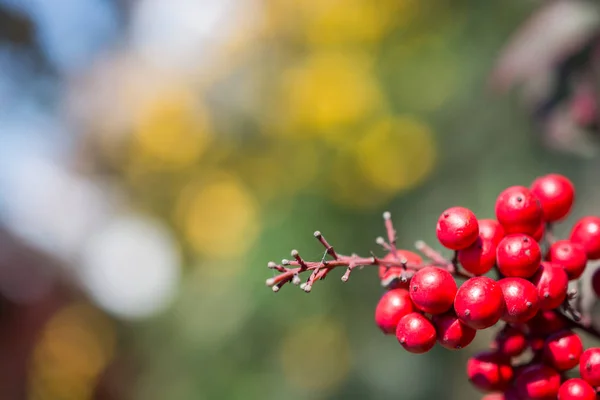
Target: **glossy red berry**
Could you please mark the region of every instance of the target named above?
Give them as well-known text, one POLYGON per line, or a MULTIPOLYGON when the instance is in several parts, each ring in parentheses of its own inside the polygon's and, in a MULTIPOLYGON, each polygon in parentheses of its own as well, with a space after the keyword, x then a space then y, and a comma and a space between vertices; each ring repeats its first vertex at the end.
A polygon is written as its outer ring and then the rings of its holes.
POLYGON ((502 290, 496 282, 490 278, 484 276, 471 278, 464 282, 458 290, 456 296, 454 303, 455 312, 459 319, 467 325, 475 329, 485 329, 495 324, 503 314, 505 306, 502 290))
POLYGON ((404 289, 394 289, 386 292, 380 299, 375 310, 375 320, 378 327, 386 334, 394 334, 399 320, 404 316, 414 311, 414 307, 408 291, 404 289))
POLYGON ((578 365, 580 357, 583 352, 583 346, 581 340, 577 334, 569 330, 565 330, 556 333, 547 338, 543 350, 544 361, 549 365, 559 371, 566 371, 578 365))
POLYGON ((475 275, 482 275, 488 272, 496 264, 496 246, 492 240, 493 239, 485 239, 480 235, 476 241, 472 245, 465 249, 458 251, 458 260, 463 268, 467 271, 475 275))
POLYGON ((451 350, 456 350, 464 348, 472 342, 476 334, 476 330, 464 324, 453 314, 444 314, 442 315, 437 315, 432 318, 432 321, 436 329, 438 343, 444 347, 451 350))
POLYGON ((402 317, 398 323, 396 331, 396 335, 398 342, 402 345, 404 349, 412 353, 419 354, 427 352, 432 349, 436 341, 436 330, 432 323, 420 313, 413 312, 402 317))
POLYGON ((469 209, 462 207, 453 207, 444 211, 439 218, 436 229, 437 237, 440 242, 443 246, 452 250, 460 250, 468 247, 475 242, 479 234, 479 227, 477 219, 474 213, 469 209))
POLYGON ((512 234, 505 237, 498 246, 496 253, 496 257, 498 268, 503 275, 507 277, 514 277, 529 278, 536 272, 540 264, 542 256, 540 246, 532 237, 522 234, 512 234))
POLYGON ((481 352, 470 358, 467 364, 467 375, 470 381, 475 387, 484 392, 495 391, 502 391, 508 387, 513 377, 513 370, 509 361, 499 356, 494 352, 486 351, 481 352))
POLYGON ((379 268, 379 276, 382 287, 383 286, 390 289, 399 288, 403 288, 408 289, 409 285, 408 279, 403 282, 402 280, 405 270, 401 267, 389 267, 385 265, 385 262, 404 260, 409 263, 417 265, 422 264, 422 257, 415 253, 407 250, 402 250, 398 249, 395 254, 389 253, 383 258, 383 264, 379 268))
POLYGON ((548 400, 557 398, 558 393, 561 382, 560 376, 558 372, 552 368, 541 364, 536 364, 526 368, 519 373, 516 378, 515 385, 521 397, 533 400, 548 400))
POLYGON ((563 175, 555 174, 550 174, 536 179, 531 186, 531 191, 540 201, 543 211, 544 220, 548 222, 554 222, 563 219, 570 211, 574 202, 575 194, 574 186, 570 180, 563 175))
POLYGON ((552 310, 540 310, 527 324, 528 327, 531 334, 534 335, 546 336, 566 328, 566 323, 563 318, 558 315, 556 311, 552 310))
POLYGON ((592 216, 588 216, 582 218, 576 222, 571 231, 570 238, 571 241, 582 245, 589 260, 600 259, 600 217, 592 216))
POLYGON ((590 348, 584 351, 581 356, 579 362, 579 370, 581 378, 594 387, 600 386, 600 348, 594 347, 595 348, 590 348))
POLYGON ((411 280, 410 289, 410 295, 413 302, 418 309, 431 314, 440 314, 446 312, 452 307, 457 290, 457 286, 451 274, 447 270, 436 267, 425 267, 415 273, 411 280))
POLYGON ((479 222, 479 236, 485 239, 492 240, 496 247, 504 237, 505 233, 504 229, 500 223, 496 220, 492 219, 480 219, 479 222))
POLYGON ((506 327, 498 331, 491 345, 491 349, 495 350, 496 353, 508 359, 508 358, 515 357, 521 354, 527 349, 528 343, 526 336, 522 331, 511 326, 507 325, 506 327))
POLYGON ((537 288, 530 282, 522 278, 515 278, 509 277, 498 281, 503 293, 505 304, 505 310, 501 319, 507 322, 514 323, 523 323, 529 320, 535 316, 539 309, 539 302, 537 288))
POLYGON ((592 276, 592 287, 596 297, 600 297, 600 268, 597 268, 594 272, 592 276))
POLYGON ((582 379, 578 378, 574 378, 566 380, 560 387, 558 394, 558 400, 596 400, 596 393, 593 387, 588 384, 587 382, 582 379))
POLYGON ((585 250, 581 244, 573 242, 569 240, 559 240, 550 247, 549 258, 551 262, 561 265, 565 270, 570 280, 578 279, 584 271, 588 260, 585 250))
POLYGON ((501 192, 496 201, 495 210, 498 222, 503 226, 506 234, 520 233, 533 235, 539 227, 543 220, 543 212, 540 202, 529 189, 523 186, 512 186, 501 192))
POLYGON ((532 283, 537 287, 538 294, 540 302, 540 308, 543 310, 551 310, 560 306, 564 301, 567 294, 568 286, 568 277, 565 271, 561 266, 547 262, 542 262, 539 269, 531 279, 532 283))

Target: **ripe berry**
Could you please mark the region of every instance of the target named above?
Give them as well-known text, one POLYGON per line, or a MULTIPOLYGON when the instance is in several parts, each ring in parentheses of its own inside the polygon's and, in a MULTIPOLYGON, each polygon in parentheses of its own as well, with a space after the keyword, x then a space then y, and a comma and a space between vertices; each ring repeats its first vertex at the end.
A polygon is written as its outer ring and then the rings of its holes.
POLYGON ((596 295, 596 297, 600 297, 600 268, 597 268, 594 272, 592 278, 592 286, 593 290, 596 295))
POLYGON ((594 347, 595 348, 590 348, 584 351, 581 356, 579 362, 579 370, 581 378, 594 387, 600 386, 600 348, 594 347))
POLYGON ((505 235, 504 229, 500 223, 496 220, 492 219, 479 219, 479 236, 485 239, 492 240, 496 247, 505 235))
POLYGON ((540 302, 540 308, 543 310, 550 310, 559 307, 564 301, 567 294, 568 286, 568 277, 564 269, 558 265, 546 262, 542 262, 539 269, 531 279, 532 283, 537 287, 538 294, 540 302))
POLYGON ((444 347, 451 350, 455 350, 464 348, 472 342, 476 334, 476 330, 464 324, 453 314, 445 314, 443 315, 437 315, 432 318, 432 320, 437 332, 437 341, 444 347))
POLYGON ((527 324, 528 327, 531 334, 534 335, 546 336, 566 328, 566 323, 555 311, 551 310, 540 310, 527 324))
POLYGON ((569 240, 559 240, 550 247, 549 256, 551 262, 561 265, 565 270, 570 280, 578 279, 582 275, 587 263, 587 255, 582 245, 578 243, 575 243, 569 240))
POLYGON ((582 244, 589 260, 600 259, 600 217, 590 216, 582 218, 576 222, 571 231, 570 240, 576 243, 582 244))
POLYGON ((499 356, 494 352, 486 351, 481 352, 470 358, 467 364, 467 374, 471 383, 480 390, 485 392, 490 391, 502 391, 508 387, 513 377, 513 370, 509 361, 499 356))
POLYGON ((432 323, 420 313, 413 312, 402 317, 398 323, 396 331, 396 335, 397 339, 404 349, 412 353, 419 354, 429 351, 435 345, 436 339, 436 330, 432 323))
POLYGON ((496 263, 496 246, 491 239, 485 239, 480 235, 477 240, 472 245, 465 249, 458 251, 458 260, 465 270, 475 275, 482 275, 488 272, 496 263))
POLYGON ((534 353, 536 353, 542 351, 544 347, 546 340, 542 337, 530 337, 528 343, 529 341, 529 346, 534 353))
POLYGON ((452 250, 460 250, 468 247, 475 242, 479 233, 479 228, 477 219, 474 213, 468 209, 463 207, 452 207, 443 212, 439 218, 436 229, 437 237, 440 242, 443 246, 452 250))
POLYGON ((563 175, 555 174, 550 174, 536 179, 532 184, 531 191, 540 201, 543 211, 544 220, 548 222, 554 222, 563 219, 570 211, 574 201, 575 195, 575 190, 571 181, 563 175))
POLYGON ((533 400, 545 400, 556 399, 561 382, 560 376, 558 372, 552 368, 541 364, 535 364, 524 369, 517 375, 515 385, 521 397, 533 400))
POLYGON ((500 271, 505 277, 514 277, 529 278, 535 273, 539 266, 541 261, 541 250, 539 245, 532 237, 522 234, 513 234, 505 237, 498 246, 496 254, 497 264, 500 271))
POLYGON ((574 378, 566 380, 560 387, 558 394, 558 400, 596 400, 596 393, 593 387, 588 384, 587 382, 582 379, 578 378, 574 378))
POLYGON ((528 343, 524 333, 520 330, 508 325, 507 325, 497 333, 491 345, 491 349, 495 350, 496 353, 508 359, 508 358, 515 357, 521 354, 526 350, 528 343))
POLYGON ((557 332, 546 339, 543 352, 544 361, 549 365, 560 371, 565 371, 575 367, 578 363, 583 350, 583 346, 581 340, 577 334, 566 329, 565 331, 557 332))
POLYGON ((455 298, 454 305, 456 314, 461 321, 467 325, 475 329, 485 329, 495 324, 503 314, 505 306, 502 290, 498 284, 490 278, 484 276, 471 278, 464 282, 458 290, 455 298))
POLYGON ((408 291, 404 289, 394 289, 386 292, 380 299, 375 311, 375 321, 379 328, 386 334, 391 334, 395 333, 398 322, 402 317, 414 311, 414 307, 408 291))
POLYGON ((520 233, 533 235, 539 227, 542 222, 543 211, 540 202, 529 189, 523 186, 513 186, 504 190, 499 196, 496 201, 495 210, 498 222, 502 225, 505 230, 506 234, 520 233))
POLYGON ((411 280, 410 291, 410 295, 413 302, 418 309, 431 314, 440 314, 449 310, 452 306, 457 290, 457 285, 453 278, 451 273, 444 269, 436 267, 426 267, 416 272, 411 280))
POLYGON ((507 322, 514 323, 522 323, 527 321, 535 316, 539 309, 539 303, 537 289, 532 283, 522 278, 511 278, 500 279, 498 282, 502 290, 506 307, 501 319, 507 322))
POLYGON ((422 264, 422 257, 415 253, 407 250, 399 250, 396 251, 396 255, 389 253, 383 258, 383 264, 379 268, 379 276, 382 286, 392 289, 397 288, 403 288, 408 289, 409 285, 409 281, 401 282, 405 272, 404 268, 400 267, 389 267, 385 266, 385 262, 404 260, 409 263, 418 265, 422 264))

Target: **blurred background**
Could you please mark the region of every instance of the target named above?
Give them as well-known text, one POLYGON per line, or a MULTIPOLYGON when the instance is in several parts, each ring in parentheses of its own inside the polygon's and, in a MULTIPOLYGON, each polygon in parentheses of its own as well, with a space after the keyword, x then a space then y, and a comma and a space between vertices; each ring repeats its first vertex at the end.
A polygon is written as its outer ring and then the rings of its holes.
POLYGON ((0 398, 8 400, 367 399, 479 399, 466 381, 464 369, 468 356, 486 346, 487 332, 461 353, 438 348, 420 357, 404 352, 393 337, 383 337, 372 320, 381 289, 374 267, 357 272, 343 285, 335 272, 309 295, 291 286, 275 294, 263 284, 272 274, 265 264, 285 258, 294 247, 306 258, 319 259, 323 250, 311 235, 318 228, 340 253, 379 251, 373 240, 384 232, 380 214, 391 210, 399 235, 399 247, 410 248, 418 238, 435 244, 434 224, 441 210, 456 204, 472 208, 481 217, 492 217, 495 198, 508 185, 527 185, 538 175, 556 171, 568 175, 578 187, 578 202, 571 221, 584 214, 600 212, 596 116, 598 4, 584 1, 530 1, 476 2, 464 0, 61 0, 0 0, 0 398))

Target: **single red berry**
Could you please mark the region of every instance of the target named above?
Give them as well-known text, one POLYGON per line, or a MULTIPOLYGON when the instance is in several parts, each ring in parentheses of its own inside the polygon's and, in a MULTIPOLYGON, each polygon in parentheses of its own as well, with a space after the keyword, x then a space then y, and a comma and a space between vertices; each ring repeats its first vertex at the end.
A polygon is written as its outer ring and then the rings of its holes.
POLYGON ((566 297, 568 288, 568 277, 564 269, 558 265, 546 262, 542 262, 539 268, 535 274, 531 279, 532 283, 537 287, 538 294, 540 302, 540 308, 543 310, 551 310, 560 306, 564 301, 566 297))
POLYGON ((581 378, 594 387, 600 386, 600 348, 596 347, 587 349, 583 352, 579 360, 579 370, 581 378))
POLYGON ((375 321, 379 328, 386 334, 395 334, 399 319, 415 310, 408 291, 404 289, 394 289, 386 292, 380 299, 375 310, 375 321))
POLYGON ((578 279, 582 274, 586 266, 588 261, 586 253, 582 245, 578 243, 575 243, 569 240, 559 240, 550 247, 549 254, 549 258, 551 262, 561 265, 565 270, 570 280, 578 279))
POLYGON ((457 290, 457 286, 451 273, 444 269, 436 267, 425 267, 415 273, 411 280, 410 291, 410 295, 413 302, 418 309, 431 314, 440 314, 446 312, 452 307, 457 290))
POLYGON ((465 270, 475 275, 482 275, 488 272, 496 264, 496 246, 492 240, 483 238, 480 233, 480 235, 477 240, 472 245, 465 249, 458 251, 458 260, 465 270))
POLYGON ((533 400, 545 400, 556 399, 561 382, 560 376, 558 372, 552 368, 541 364, 535 364, 526 368, 519 373, 516 378, 515 384, 521 397, 533 400))
POLYGON ((596 392, 593 387, 588 384, 585 380, 578 378, 573 378, 567 380, 560 386, 558 394, 558 400, 596 400, 596 392))
POLYGON ((476 334, 476 330, 464 324, 453 314, 445 314, 443 315, 437 315, 433 316, 432 320, 437 332, 437 341, 444 347, 451 350, 456 350, 464 348, 472 342, 476 334))
POLYGON ((502 290, 506 307, 503 315, 501 319, 507 322, 514 323, 522 323, 527 321, 535 316, 539 309, 539 302, 537 288, 530 282, 522 278, 516 278, 510 277, 499 280, 498 283, 502 290))
POLYGON ((541 337, 537 337, 533 336, 535 337, 530 337, 528 342, 530 347, 533 352, 539 352, 543 350, 546 341, 545 338, 541 337))
POLYGON ((544 346, 543 353, 544 361, 549 365, 559 371, 565 371, 575 367, 578 363, 583 350, 583 346, 581 340, 577 334, 569 330, 565 330, 556 333, 547 338, 544 346))
POLYGON ((464 282, 458 290, 455 298, 454 305, 456 314, 461 321, 467 325, 475 329, 485 329, 495 324, 503 314, 505 306, 502 290, 496 282, 490 278, 484 276, 471 278, 464 282))
POLYGON ((503 391, 508 387, 513 377, 513 370, 509 361, 499 356, 495 352, 485 351, 477 354, 469 359, 467 365, 467 375, 470 381, 475 387, 484 392, 495 391, 503 391))
POLYGON ((524 332, 509 325, 507 325, 497 333, 491 345, 491 349, 495 350, 496 353, 508 359, 512 357, 515 357, 523 353, 527 348, 528 342, 524 332))
POLYGON ((532 238, 538 242, 540 242, 543 238, 546 230, 546 226, 545 223, 543 223, 539 225, 539 226, 531 236, 532 236, 532 238))
POLYGON ((527 324, 529 330, 532 335, 546 336, 559 331, 563 329, 567 326, 565 321, 553 310, 540 310, 527 324))
POLYGON ((548 222, 554 222, 563 219, 570 211, 574 202, 575 194, 574 186, 570 180, 563 175, 555 174, 550 174, 545 176, 537 178, 531 185, 531 191, 540 201, 543 211, 544 220, 548 222))
POLYGON ((441 215, 438 220, 436 231, 438 239, 443 246, 452 250, 460 250, 468 247, 475 242, 479 234, 479 227, 477 219, 474 213, 469 209, 462 207, 453 207, 444 211, 441 215))
POLYGON ((482 219, 478 221, 479 223, 479 236, 485 239, 492 240, 496 247, 504 237, 505 233, 504 229, 500 223, 496 220, 492 219, 482 219))
POLYGON ((523 186, 512 186, 501 192, 496 201, 495 208, 496 216, 498 221, 503 227, 506 234, 522 233, 524 234, 533 235, 539 227, 543 220, 543 212, 539 199, 533 195, 529 189, 523 186))
POLYGON ((403 347, 403 348, 412 353, 419 354, 427 352, 432 349, 436 341, 436 330, 432 323, 420 313, 413 312, 402 317, 398 323, 396 331, 396 336, 398 341, 403 347))
POLYGON ((582 218, 576 222, 571 231, 570 238, 571 241, 582 245, 587 255, 588 259, 593 260, 600 258, 600 217, 592 216, 588 216, 582 218))
POLYGON ((541 250, 539 245, 532 237, 522 234, 512 234, 505 237, 498 246, 496 254, 497 264, 500 271, 505 277, 514 277, 529 278, 535 273, 539 266, 541 261, 541 250))
POLYGON ((593 290, 596 295, 596 297, 600 297, 600 268, 597 268, 594 272, 592 276, 592 286, 593 290))
POLYGON ((385 262, 397 262, 403 260, 410 264, 421 265, 423 260, 419 255, 411 251, 398 249, 395 254, 390 252, 383 258, 383 262, 379 269, 379 276, 382 286, 383 286, 389 289, 402 288, 408 289, 409 285, 409 281, 405 275, 405 269, 401 267, 390 267, 385 265, 385 262), (403 282, 403 276, 405 279, 403 282))

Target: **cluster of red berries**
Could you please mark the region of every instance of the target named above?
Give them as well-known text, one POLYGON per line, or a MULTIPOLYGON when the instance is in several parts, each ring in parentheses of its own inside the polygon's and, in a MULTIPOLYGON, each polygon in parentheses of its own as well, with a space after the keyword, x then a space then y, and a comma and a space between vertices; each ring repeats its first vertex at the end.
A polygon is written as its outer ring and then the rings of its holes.
MULTIPOLYGON (((589 400, 596 399, 596 388, 600 387, 600 348, 584 349, 580 337, 572 330, 583 324, 577 323, 582 313, 571 302, 577 294, 568 290, 569 282, 581 278, 589 260, 600 260, 600 217, 588 216, 576 221, 567 240, 553 240, 550 231, 552 225, 566 217, 574 204, 575 191, 571 182, 564 176, 553 174, 537 178, 529 188, 522 186, 509 187, 498 196, 495 206, 495 219, 477 219, 473 212, 463 207, 452 207, 442 213, 437 224, 437 238, 444 247, 454 251, 454 258, 446 263, 440 254, 424 251, 431 261, 425 261, 416 253, 386 245, 390 252, 378 263, 381 282, 388 288, 375 309, 375 322, 384 333, 395 336, 403 348, 412 353, 424 353, 432 349, 436 343, 451 350, 464 348, 472 342, 478 331, 503 323, 489 349, 472 357, 467 364, 467 375, 474 386, 486 394, 483 399, 532 399, 589 400), (578 366, 581 378, 568 378, 566 372, 578 366), (494 270, 496 279, 483 275, 494 270), (466 279, 459 287, 456 282, 456 277, 466 279)), ((596 294, 600 296, 600 270, 596 270, 592 282, 596 294)))

